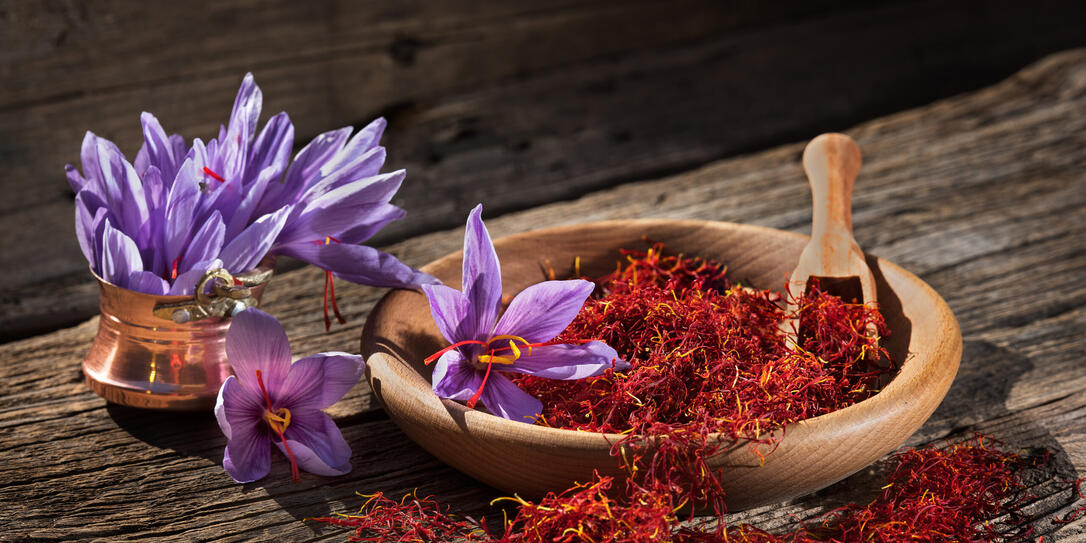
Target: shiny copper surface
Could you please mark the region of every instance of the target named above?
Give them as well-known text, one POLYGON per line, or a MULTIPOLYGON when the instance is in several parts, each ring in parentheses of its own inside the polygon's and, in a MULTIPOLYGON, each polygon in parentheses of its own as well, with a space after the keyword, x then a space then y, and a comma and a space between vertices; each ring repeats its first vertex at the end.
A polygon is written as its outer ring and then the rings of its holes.
MULTIPOLYGON (((100 286, 100 315, 99 328, 93 343, 82 364, 85 380, 90 388, 110 402, 142 408, 185 411, 212 410, 220 386, 232 373, 224 349, 225 334, 229 326, 229 318, 214 317, 180 324, 154 315, 155 305, 185 302, 194 298, 190 296, 157 296, 123 289, 96 277, 100 286)), ((251 288, 253 297, 259 300, 266 283, 251 288)))

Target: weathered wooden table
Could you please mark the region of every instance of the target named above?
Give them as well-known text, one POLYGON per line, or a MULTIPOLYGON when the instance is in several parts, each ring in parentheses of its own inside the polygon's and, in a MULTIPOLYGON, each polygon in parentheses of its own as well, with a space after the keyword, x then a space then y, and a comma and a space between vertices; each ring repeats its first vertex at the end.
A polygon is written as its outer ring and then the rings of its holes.
MULTIPOLYGON (((1086 540, 1086 518, 1062 525, 1050 521, 1077 506, 1067 479, 1086 475, 1086 77, 1086 49, 1052 56, 993 87, 849 128, 866 155, 854 198, 855 232, 861 246, 916 273, 946 298, 962 325, 965 349, 958 378, 942 406, 908 444, 917 445, 987 433, 1016 449, 1048 448, 1052 453, 1052 475, 1031 482, 1034 498, 1025 510, 1043 516, 1034 528, 1048 540, 1086 540)), ((304 474, 301 483, 290 483, 287 463, 276 456, 270 477, 255 484, 235 485, 220 467, 225 441, 211 415, 174 415, 108 405, 83 386, 79 363, 98 325, 94 319, 76 327, 0 346, 0 540, 147 539, 194 540, 343 540, 345 532, 304 521, 306 517, 351 511, 361 504, 355 492, 432 493, 466 515, 493 512, 488 503, 497 493, 448 468, 414 445, 387 419, 363 383, 331 410, 354 450, 353 473, 333 480, 304 474)), ((546 226, 612 218, 647 217, 720 219, 804 232, 810 221, 808 188, 799 163, 802 141, 757 154, 726 160, 662 180, 637 183, 489 220, 488 225, 495 237, 546 226)), ((341 305, 351 322, 326 335, 319 312, 322 273, 308 267, 279 275, 268 290, 265 307, 284 322, 297 354, 334 350, 356 351, 364 318, 382 291, 340 284, 341 305)), ((780 530, 878 489, 872 473, 862 473, 797 502, 735 514, 728 519, 780 530)), ((459 248, 461 230, 418 235, 389 249, 415 266, 459 248)))

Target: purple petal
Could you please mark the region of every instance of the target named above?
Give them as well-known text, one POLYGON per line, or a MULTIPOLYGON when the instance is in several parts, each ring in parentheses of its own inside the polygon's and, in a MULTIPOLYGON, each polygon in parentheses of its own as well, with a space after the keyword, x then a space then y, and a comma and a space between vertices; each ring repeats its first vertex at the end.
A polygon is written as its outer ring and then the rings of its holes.
MULTIPOLYGON (((350 160, 339 163, 335 165, 329 164, 321 168, 319 181, 311 184, 299 199, 307 201, 321 196, 344 185, 375 176, 383 166, 386 154, 384 148, 378 147, 365 152, 359 155, 349 155, 350 160)), ((343 155, 348 151, 344 150, 337 154, 336 157, 343 155)))
POLYGON ((473 209, 467 221, 463 253, 463 265, 462 290, 470 302, 473 311, 478 334, 490 334, 494 328, 501 307, 502 289, 500 265, 489 234, 481 219, 481 204, 473 209))
POLYGON ((224 247, 220 256, 224 263, 224 267, 232 273, 241 273, 254 268, 268 253, 291 211, 292 207, 285 207, 279 211, 260 217, 224 247))
POLYGON ((619 357, 616 351, 605 343, 598 341, 593 341, 583 344, 558 344, 535 347, 530 350, 522 348, 522 356, 511 365, 502 368, 530 375, 552 379, 573 380, 596 376, 613 367, 617 370, 628 369, 629 365, 619 357))
POLYGON ((365 368, 364 361, 361 356, 338 352, 326 352, 295 361, 291 366, 281 391, 276 400, 276 405, 286 407, 292 410, 299 409, 308 409, 317 410, 329 407, 341 399, 363 376, 365 368))
POLYGON ((98 159, 101 166, 102 182, 105 187, 106 201, 112 210, 119 214, 120 228, 134 238, 141 237, 149 220, 149 211, 142 183, 132 166, 112 143, 99 138, 97 143, 98 159))
POLYGON ((188 296, 193 295, 197 283, 208 270, 222 268, 222 260, 214 259, 198 262, 190 269, 181 273, 173 280, 173 284, 170 288, 167 294, 172 295, 184 295, 188 296))
POLYGON ((381 204, 368 210, 360 211, 361 215, 357 218, 354 226, 337 236, 342 242, 354 244, 362 243, 370 239, 380 230, 389 223, 401 219, 406 215, 404 210, 392 204, 381 204))
POLYGON ((463 354, 454 349, 443 354, 436 363, 432 376, 432 389, 438 397, 462 401, 466 401, 472 397, 482 384, 483 373, 475 369, 473 365, 464 358, 463 354))
POLYGON ((132 239, 119 230, 113 227, 110 222, 106 219, 103 231, 101 262, 102 269, 98 271, 103 279, 117 286, 128 288, 128 278, 132 273, 143 269, 138 247, 132 239))
POLYGON ((135 240, 140 247, 144 262, 147 269, 157 275, 161 276, 168 272, 164 254, 162 250, 164 243, 166 226, 163 220, 167 189, 158 166, 150 165, 143 176, 143 185, 149 213, 149 218, 141 232, 142 236, 135 240))
POLYGON ((530 343, 542 343, 550 340, 563 331, 575 318, 595 286, 590 282, 582 280, 568 280, 566 281, 547 281, 530 286, 521 292, 514 298, 496 326, 494 335, 512 335, 522 337, 530 343))
POLYGON ((263 413, 266 407, 261 396, 239 384, 236 377, 231 376, 225 381, 220 389, 214 411, 220 428, 228 440, 223 462, 224 469, 236 482, 245 483, 260 479, 267 475, 270 470, 270 442, 268 433, 260 426, 263 422, 263 413))
POLYGON ((342 168, 349 163, 356 162, 355 158, 366 153, 376 146, 388 122, 383 118, 378 118, 357 132, 351 139, 322 169, 322 175, 327 176, 329 172, 342 168))
POLYGON ((100 183, 100 176, 101 168, 98 161, 97 142, 97 137, 94 133, 87 131, 84 136, 81 147, 81 162, 83 174, 87 182, 91 182, 96 188, 100 183))
POLYGON ((269 119, 257 137, 249 153, 244 176, 245 180, 252 180, 263 174, 271 178, 279 178, 288 164, 293 144, 294 128, 288 116, 284 111, 269 119))
POLYGON ((485 385, 481 398, 483 404, 494 414, 510 420, 532 424, 537 416, 541 414, 542 405, 539 400, 518 388, 515 384, 506 377, 496 371, 492 371, 485 385))
POLYGON ((298 242, 275 247, 274 253, 287 255, 312 264, 320 268, 332 271, 339 277, 348 281, 377 287, 398 288, 415 288, 423 284, 434 284, 438 281, 431 276, 407 266, 391 255, 367 246, 342 243, 322 244, 318 245, 310 242, 298 242))
MULTIPOLYGON (((350 472, 351 449, 330 416, 318 410, 292 410, 292 419, 284 434, 300 469, 322 476, 338 476, 350 472)), ((274 441, 281 450, 286 454, 285 447, 278 441, 274 441)))
POLYGON ((234 210, 226 231, 226 239, 233 239, 240 234, 249 223, 257 204, 269 182, 278 174, 269 168, 258 175, 256 179, 245 189, 245 193, 234 210))
MULTIPOLYGON (((180 257, 189 240, 200 192, 198 183, 193 176, 191 158, 183 164, 169 190, 165 210, 165 225, 163 251, 165 261, 171 266, 174 260, 180 257)), ((221 240, 219 246, 221 250, 221 240)))
POLYGON ((146 148, 146 144, 141 146, 132 162, 134 168, 139 176, 142 176, 150 166, 150 161, 148 157, 148 152, 146 148))
POLYGON ((478 337, 473 316, 469 302, 463 293, 445 285, 422 285, 421 287, 427 297, 433 318, 439 330, 447 341, 451 344, 466 340, 477 340, 486 341, 485 337, 478 337))
MULTIPOLYGON (((150 113, 144 111, 141 115, 141 122, 143 130, 144 142, 141 151, 146 154, 147 167, 154 166, 160 170, 164 178, 173 179, 176 175, 181 157, 174 156, 174 146, 156 117, 150 113)), ((137 167, 136 171, 142 175, 143 171, 137 167)))
POLYGON ((403 218, 405 212, 399 207, 384 202, 360 207, 354 210, 350 214, 331 211, 308 212, 304 215, 298 215, 297 211, 287 222, 276 244, 283 245, 324 240, 328 235, 345 244, 359 244, 365 242, 390 222, 403 218))
POLYGON ((136 271, 131 274, 127 281, 127 288, 134 291, 155 295, 166 295, 169 289, 169 285, 164 279, 150 271, 136 271))
POLYGON ((373 223, 387 218, 384 223, 389 222, 399 209, 387 203, 403 181, 404 174, 402 170, 344 185, 322 196, 304 202, 303 207, 295 212, 289 221, 280 240, 284 243, 318 240, 330 235, 346 243, 358 243, 365 240, 349 240, 339 237, 342 233, 360 227, 366 230, 369 226, 374 234, 380 227, 372 228, 373 223))
POLYGON ((177 164, 180 164, 182 160, 186 157, 187 149, 184 138, 178 134, 169 135, 169 143, 173 150, 172 154, 177 164))
POLYGON ((294 160, 288 169, 281 184, 274 184, 268 188, 260 203, 257 213, 262 214, 276 210, 285 205, 295 203, 299 195, 318 179, 321 167, 340 150, 351 134, 351 126, 320 134, 295 155, 294 160))
POLYGON ((242 181, 240 173, 229 170, 222 162, 223 158, 220 151, 222 147, 218 141, 210 140, 205 148, 200 140, 196 139, 193 146, 193 159, 194 173, 201 189, 202 196, 200 210, 196 219, 198 223, 214 210, 218 210, 223 216, 224 222, 228 222, 242 197, 242 181), (205 168, 214 174, 208 173, 205 168))
POLYGON ((72 191, 77 194, 82 190, 87 181, 74 166, 69 164, 65 166, 65 173, 72 191))
MULTIPOLYGON (((262 94, 251 73, 247 73, 242 82, 235 100, 226 132, 218 140, 223 170, 220 174, 226 177, 228 181, 241 180, 245 170, 248 151, 255 135, 262 103, 262 94)), ((241 183, 237 182, 236 188, 240 187, 241 183)))
POLYGON ((101 238, 95 237, 102 232, 103 221, 107 219, 115 220, 98 196, 89 190, 82 190, 76 195, 75 202, 76 228, 77 237, 81 250, 93 268, 97 269, 99 264, 99 250, 101 246, 101 238))
POLYGON ((260 371, 267 391, 273 400, 278 396, 287 377, 291 363, 291 351, 284 329, 274 317, 258 309, 250 308, 232 317, 225 341, 225 350, 230 364, 243 385, 247 388, 258 393, 260 389, 256 379, 256 371, 260 371))
POLYGON ((151 165, 144 174, 142 179, 147 205, 149 210, 152 214, 161 216, 157 212, 165 207, 167 195, 167 186, 160 169, 156 165, 151 165))
POLYGON ((178 271, 186 271, 192 268, 198 262, 209 260, 218 256, 222 250, 225 228, 219 211, 214 211, 210 217, 193 236, 180 259, 178 271))

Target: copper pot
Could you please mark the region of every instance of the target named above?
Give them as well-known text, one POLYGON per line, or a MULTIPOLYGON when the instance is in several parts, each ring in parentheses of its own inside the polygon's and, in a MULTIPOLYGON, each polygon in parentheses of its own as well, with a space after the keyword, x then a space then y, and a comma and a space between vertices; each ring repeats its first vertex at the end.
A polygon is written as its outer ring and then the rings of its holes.
POLYGON ((224 270, 210 270, 197 284, 196 296, 164 296, 141 293, 116 286, 95 275, 100 287, 100 317, 97 335, 82 363, 85 381, 90 388, 110 402, 141 408, 183 411, 209 410, 213 408, 219 388, 232 372, 225 353, 225 337, 232 314, 247 307, 256 306, 273 271, 274 261, 267 258, 258 269, 233 277, 224 270))

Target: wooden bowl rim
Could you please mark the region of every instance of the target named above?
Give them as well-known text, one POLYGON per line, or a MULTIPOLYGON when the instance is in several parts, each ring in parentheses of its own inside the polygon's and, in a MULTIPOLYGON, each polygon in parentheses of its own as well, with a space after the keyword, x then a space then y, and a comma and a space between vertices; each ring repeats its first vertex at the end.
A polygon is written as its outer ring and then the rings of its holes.
MULTIPOLYGON (((441 403, 450 415, 463 420, 463 431, 497 438, 549 442, 560 440, 567 447, 597 449, 605 442, 610 446, 622 440, 631 438, 631 434, 604 433, 548 427, 509 420, 442 397, 441 403)), ((909 352, 891 381, 874 396, 842 409, 814 417, 790 423, 766 435, 779 444, 791 433, 811 433, 823 428, 832 428, 838 419, 845 419, 862 411, 868 411, 868 416, 891 415, 895 404, 908 403, 910 393, 921 386, 921 381, 907 378, 937 364, 936 357, 909 352)), ((647 228, 666 225, 696 228, 723 228, 743 234, 786 237, 805 243, 809 236, 768 227, 720 221, 681 219, 622 219, 618 220, 595 221, 551 227, 508 235, 494 240, 496 247, 545 234, 556 235, 591 228, 605 228, 631 224, 647 228)), ((876 256, 881 270, 890 270, 918 286, 934 303, 936 312, 943 315, 951 326, 930 344, 930 352, 941 352, 940 347, 960 340, 960 328, 944 299, 923 280, 900 266, 876 256)), ((367 342, 372 338, 377 319, 384 313, 384 306, 393 292, 385 295, 371 313, 363 330, 361 351, 368 361, 379 356, 390 358, 393 364, 403 364, 395 357, 382 352, 367 353, 367 342)), ((427 264, 420 269, 429 272, 461 260, 462 251, 454 251, 427 264)), ((718 443, 749 443, 753 440, 737 440, 719 431, 709 436, 718 443)), ((405 371, 417 374, 425 383, 425 378, 408 366, 405 371)), ((426 387, 426 394, 434 394, 430 388, 426 387)))

